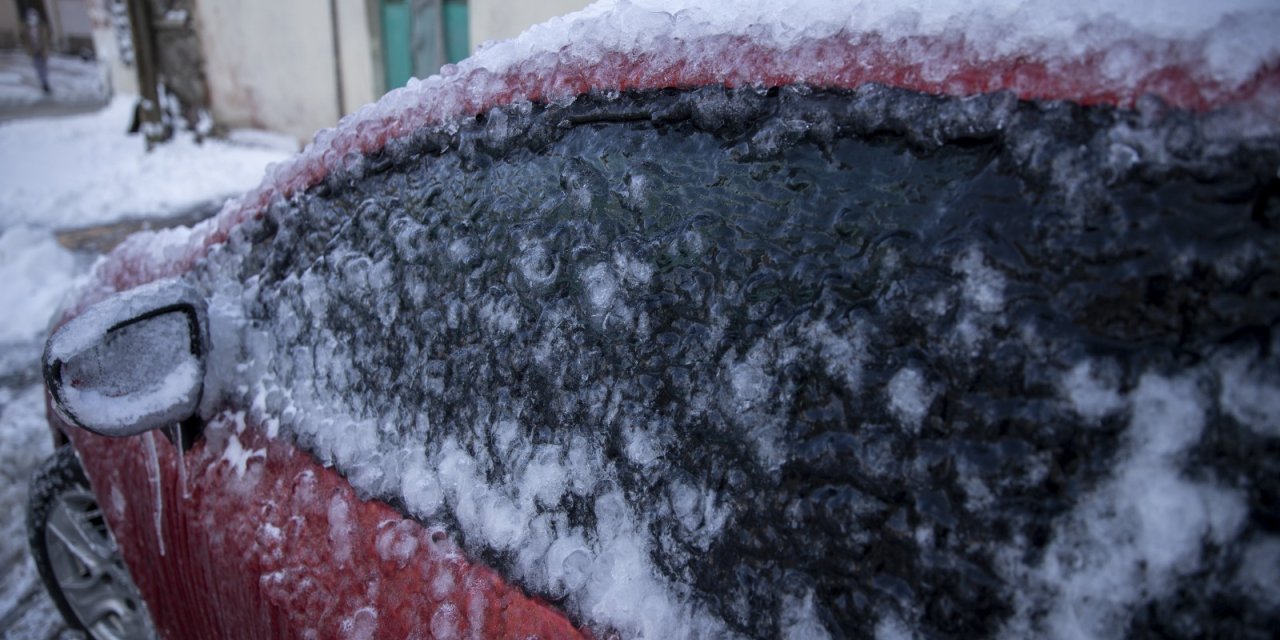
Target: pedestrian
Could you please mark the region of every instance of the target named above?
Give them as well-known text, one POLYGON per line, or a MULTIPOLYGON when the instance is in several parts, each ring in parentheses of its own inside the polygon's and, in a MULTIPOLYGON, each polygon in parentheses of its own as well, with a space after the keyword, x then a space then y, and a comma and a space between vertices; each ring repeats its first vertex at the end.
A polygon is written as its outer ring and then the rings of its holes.
POLYGON ((50 47, 50 30, 37 9, 28 7, 24 15, 24 28, 20 34, 24 45, 30 55, 43 91, 47 95, 51 93, 51 89, 48 79, 48 59, 50 47))

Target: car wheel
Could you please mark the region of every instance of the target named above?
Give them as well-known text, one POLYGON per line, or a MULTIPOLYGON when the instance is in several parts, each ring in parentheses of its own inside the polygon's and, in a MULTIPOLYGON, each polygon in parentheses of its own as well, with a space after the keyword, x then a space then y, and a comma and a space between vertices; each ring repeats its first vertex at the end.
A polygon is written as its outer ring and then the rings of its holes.
POLYGON ((96 640, 118 640, 155 637, 152 623, 137 588, 129 575, 74 451, 70 446, 64 446, 46 461, 32 478, 27 516, 28 540, 39 573, 50 595, 71 628, 83 631, 96 640))

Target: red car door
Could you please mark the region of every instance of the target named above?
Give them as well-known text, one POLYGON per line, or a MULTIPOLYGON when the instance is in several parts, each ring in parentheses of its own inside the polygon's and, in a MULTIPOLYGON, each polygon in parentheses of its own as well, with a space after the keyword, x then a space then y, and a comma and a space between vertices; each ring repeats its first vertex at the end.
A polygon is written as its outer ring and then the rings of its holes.
MULTIPOLYGON (((1249 635, 1275 615, 1242 558, 1273 558, 1277 483, 1270 392, 1275 386, 1275 171, 1280 155, 1273 104, 1280 81, 1275 53, 1255 52, 1228 66, 1216 54, 1225 39, 1278 19, 1275 10, 1222 14, 1214 30, 1174 30, 1126 16, 1087 15, 1064 36, 1051 28, 1014 35, 1022 14, 958 15, 951 29, 924 18, 815 4, 809 17, 772 7, 735 13, 650 11, 641 3, 600 4, 567 22, 536 28, 352 116, 219 215, 182 237, 136 236, 103 263, 46 355, 47 376, 84 309, 125 308, 139 284, 171 279, 197 292, 208 313, 189 336, 202 371, 184 435, 99 436, 63 423, 162 637, 834 637, 884 635, 1249 635)), ((50 380, 88 394, 61 410, 93 429, 96 391, 69 365, 50 380)), ((152 318, 168 304, 160 300, 129 317, 152 318)))

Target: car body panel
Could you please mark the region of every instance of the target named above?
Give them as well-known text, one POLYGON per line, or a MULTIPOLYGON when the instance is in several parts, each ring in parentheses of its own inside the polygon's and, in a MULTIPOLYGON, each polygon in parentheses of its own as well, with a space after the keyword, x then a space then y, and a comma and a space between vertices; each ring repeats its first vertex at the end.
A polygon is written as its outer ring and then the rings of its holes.
POLYGON ((257 425, 246 425, 243 414, 223 414, 208 424, 203 438, 180 457, 174 445, 156 432, 117 440, 66 427, 102 503, 104 512, 163 638, 359 638, 388 637, 583 638, 561 612, 513 587, 492 570, 470 561, 445 531, 428 529, 379 501, 360 499, 342 477, 283 440, 267 440, 257 425), (157 467, 150 466, 150 446, 155 446, 157 467))

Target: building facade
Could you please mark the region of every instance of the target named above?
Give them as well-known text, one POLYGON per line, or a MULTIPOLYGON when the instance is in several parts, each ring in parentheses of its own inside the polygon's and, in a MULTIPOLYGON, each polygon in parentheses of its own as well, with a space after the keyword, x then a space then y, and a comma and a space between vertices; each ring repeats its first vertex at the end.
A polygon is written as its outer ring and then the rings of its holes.
POLYGON ((0 0, 0 48, 12 49, 20 47, 19 38, 23 15, 28 8, 35 9, 50 27, 53 48, 58 52, 90 56, 94 51, 88 0, 0 0))
MULTIPOLYGON (((332 126, 341 117, 415 77, 434 75, 442 65, 465 58, 480 42, 513 37, 532 24, 587 6, 589 0, 271 0, 89 0, 94 42, 118 92, 138 92, 139 65, 157 64, 138 47, 138 36, 121 27, 121 14, 128 18, 129 6, 149 3, 150 23, 134 29, 149 30, 156 60, 164 58, 165 36, 187 28, 200 53, 198 69, 185 71, 204 87, 201 107, 222 128, 254 127, 288 134, 305 143, 318 128, 332 126)), ((179 74, 170 69, 170 85, 179 74)), ((156 81, 164 82, 166 73, 160 72, 156 81)))

